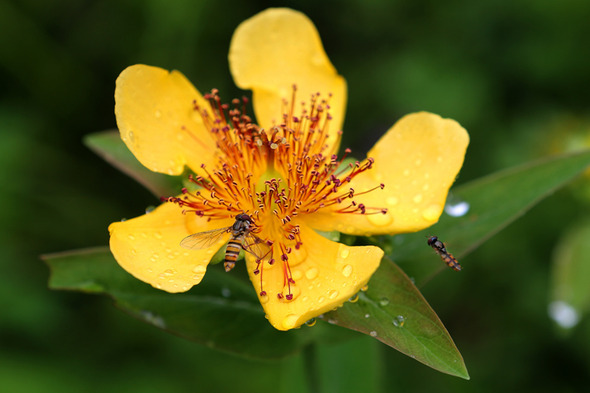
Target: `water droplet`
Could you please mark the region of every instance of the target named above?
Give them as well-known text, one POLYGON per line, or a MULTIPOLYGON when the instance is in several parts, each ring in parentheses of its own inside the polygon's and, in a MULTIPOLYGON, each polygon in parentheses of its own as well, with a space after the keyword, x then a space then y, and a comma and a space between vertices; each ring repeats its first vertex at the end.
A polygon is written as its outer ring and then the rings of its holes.
POLYGON ((161 111, 160 110, 156 110, 155 112, 155 116, 156 118, 160 118, 162 115, 161 111))
POLYGON ((153 234, 156 239, 162 239, 163 237, 162 233, 159 231, 155 231, 157 232, 153 232, 155 233, 153 234))
POLYGON ((325 297, 321 296, 318 298, 318 304, 321 303, 323 303, 325 301, 325 297))
POLYGON ((268 295, 266 294, 259 296, 259 300, 261 304, 265 304, 268 303, 269 299, 270 299, 268 295))
POLYGON ((339 295, 339 291, 335 290, 330 290, 332 291, 329 291, 328 295, 330 299, 334 299, 339 295))
POLYGON ((554 301, 549 304, 548 311, 549 315, 560 327, 568 329, 572 328, 578 324, 580 318, 577 310, 568 303, 563 301, 554 301))
POLYGON ((133 235, 128 235, 128 239, 131 240, 135 240, 135 236, 133 235))
POLYGON ((349 277, 351 276, 353 269, 354 268, 350 265, 345 265, 342 270, 342 272, 343 276, 348 278, 349 277))
POLYGON ((379 300, 379 304, 384 307, 388 305, 389 305, 390 301, 388 298, 384 297, 379 300))
POLYGON ((404 177, 405 176, 409 176, 410 175, 410 171, 407 169, 406 168, 403 172, 404 177))
POLYGON ((127 132, 127 138, 126 138, 129 143, 134 144, 135 142, 135 136, 133 132, 131 130, 127 132))
POLYGON ((418 204, 422 202, 423 198, 422 194, 418 194, 414 196, 413 201, 414 203, 418 204))
POLYGON ((348 300, 350 303, 354 303, 358 302, 359 298, 359 294, 358 293, 354 295, 348 300))
POLYGON ((303 274, 301 271, 302 270, 295 269, 293 270, 292 271, 292 278, 296 281, 302 278, 303 274))
POLYGON ((394 206, 398 204, 399 203, 399 199, 397 197, 391 196, 386 199, 386 203, 391 206, 394 206))
POLYGON ((435 221, 439 218, 442 209, 441 206, 437 205, 434 204, 429 206, 425 209, 423 210, 422 215, 425 220, 430 221, 435 221))
POLYGON ((128 220, 126 218, 122 218, 121 217, 120 222, 124 222, 128 220))
POLYGON ((403 315, 399 315, 395 317, 392 322, 393 322, 393 325, 397 327, 403 327, 403 326, 405 323, 405 317, 401 316, 403 315))
POLYGON ((370 318, 370 313, 369 315, 368 313, 364 315, 365 320, 366 319, 370 318))
POLYGON ((305 326, 306 324, 309 328, 310 327, 314 326, 317 322, 318 321, 314 318, 311 319, 305 322, 305 326))
POLYGON ((340 256, 342 259, 346 259, 349 255, 350 253, 349 249, 346 248, 344 249, 340 252, 340 256))
POLYGON ((459 217, 463 216, 468 213, 468 212, 470 208, 470 204, 468 202, 462 201, 458 201, 460 202, 451 203, 447 203, 447 204, 444 209, 447 214, 453 217, 459 217))
POLYGON ((200 274, 204 274, 206 271, 206 267, 203 265, 197 265, 191 270, 195 273, 200 274))
POLYGON ((369 287, 368 285, 365 285, 360 289, 362 292, 366 292, 367 291, 369 287))
POLYGON ((221 293, 223 297, 228 298, 231 296, 231 290, 229 288, 225 287, 224 286, 221 290, 221 293))
POLYGON ((290 329, 296 326, 297 319, 298 319, 297 315, 291 314, 287 316, 286 316, 283 321, 282 324, 285 329, 290 329))
POLYGON ((319 272, 317 268, 313 267, 310 267, 305 273, 306 278, 310 280, 315 279, 318 275, 319 272))
POLYGON ((416 158, 415 163, 416 166, 420 166, 422 164, 422 160, 421 159, 417 159, 416 158))
POLYGON ((145 213, 147 214, 151 213, 155 208, 156 207, 151 205, 147 207, 146 206, 145 213))
POLYGON ((175 275, 178 272, 174 269, 166 269, 163 273, 164 275, 169 276, 175 275))
POLYGON ((366 217, 370 223, 376 226, 385 226, 390 224, 393 222, 393 218, 391 214, 387 213, 386 214, 378 213, 376 214, 372 214, 366 215, 366 217))
POLYGON ((377 335, 378 335, 376 331, 372 331, 368 334, 372 337, 377 337, 377 335))

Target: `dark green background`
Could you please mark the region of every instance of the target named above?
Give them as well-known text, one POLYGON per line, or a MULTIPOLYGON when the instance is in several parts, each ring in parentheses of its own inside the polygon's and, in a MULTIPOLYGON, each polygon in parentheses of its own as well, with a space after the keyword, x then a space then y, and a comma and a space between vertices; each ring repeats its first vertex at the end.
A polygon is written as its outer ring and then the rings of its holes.
MULTIPOLYGON (((564 149, 568 140, 590 134, 590 2, 584 0, 468 1, 387 0, 265 2, 261 1, 129 0, 77 1, 7 0, 0 2, 0 250, 0 390, 9 392, 66 391, 190 392, 195 391, 299 391, 304 358, 290 358, 279 364, 256 363, 211 351, 154 329, 116 310, 107 298, 46 290, 48 270, 37 256, 42 253, 107 244, 109 222, 142 214, 146 206, 158 203, 149 193, 91 153, 80 141, 85 134, 114 127, 113 102, 114 80, 127 65, 144 63, 182 71, 202 92, 217 87, 226 99, 243 94, 233 86, 226 61, 230 38, 238 23, 269 6, 290 6, 307 14, 316 24, 332 62, 349 83, 349 101, 343 144, 361 156, 394 121, 407 112, 426 110, 456 119, 470 131, 471 143, 458 183, 564 149)), ((585 320, 567 335, 557 330, 547 315, 551 254, 562 232, 590 210, 583 193, 567 189, 551 197, 465 259, 462 273, 447 271, 424 288, 424 293, 440 316, 462 352, 472 379, 464 381, 437 373, 388 348, 360 338, 346 347, 327 347, 320 357, 341 351, 342 362, 320 364, 322 379, 317 384, 322 392, 355 390, 354 382, 336 387, 355 365, 343 359, 366 359, 373 387, 388 391, 418 391, 495 392, 499 391, 576 392, 590 386, 590 324, 585 320)))

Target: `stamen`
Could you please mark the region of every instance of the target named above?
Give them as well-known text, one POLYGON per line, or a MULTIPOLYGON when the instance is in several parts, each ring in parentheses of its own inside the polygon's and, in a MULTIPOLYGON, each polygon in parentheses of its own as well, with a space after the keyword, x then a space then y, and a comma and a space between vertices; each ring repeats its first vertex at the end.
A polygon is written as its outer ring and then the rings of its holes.
MULTIPOLYGON (((248 98, 234 99, 230 105, 222 103, 216 88, 203 96, 208 104, 201 106, 194 100, 191 107, 202 119, 217 147, 215 162, 201 165, 196 175, 189 175, 188 180, 197 190, 183 188, 181 197, 163 197, 161 201, 176 203, 184 214, 194 214, 207 220, 231 218, 246 212, 254 220, 251 231, 262 238, 270 248, 269 254, 256 260, 253 274, 260 277, 260 296, 268 296, 263 286, 264 264, 274 265, 275 259, 281 261, 283 273, 282 290, 275 294, 279 299, 294 300, 293 287, 295 283, 290 269, 289 256, 293 249, 299 250, 303 244, 296 218, 303 214, 312 214, 323 209, 342 214, 386 214, 387 208, 367 206, 356 201, 358 197, 384 187, 384 183, 356 191, 349 185, 355 177, 373 167, 375 160, 369 157, 364 161, 343 165, 352 151, 347 148, 339 159, 335 152, 341 137, 340 130, 330 130, 333 125, 330 109, 331 95, 312 94, 307 103, 297 104, 297 86, 293 85, 290 100, 284 100, 282 121, 266 130, 253 123, 245 111, 249 103, 248 98), (272 177, 263 177, 272 172, 272 177)), ((182 124, 180 128, 198 140, 195 135, 182 124)))

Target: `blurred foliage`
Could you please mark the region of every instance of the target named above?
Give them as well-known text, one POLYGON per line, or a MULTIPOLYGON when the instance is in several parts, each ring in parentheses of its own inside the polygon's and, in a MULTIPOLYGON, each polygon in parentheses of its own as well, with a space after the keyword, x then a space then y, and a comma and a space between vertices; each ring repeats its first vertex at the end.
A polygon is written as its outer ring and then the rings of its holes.
POLYGON ((589 24, 590 2, 583 0, 465 1, 408 0, 243 2, 103 0, 5 0, 0 3, 0 175, 1 258, 0 293, 0 385, 9 392, 58 391, 227 391, 238 386, 241 392, 300 391, 304 370, 317 368, 319 391, 376 391, 424 391, 435 386, 441 391, 495 391, 575 392, 590 385, 590 321, 584 319, 566 336, 559 335, 547 314, 552 252, 567 227, 590 212, 590 205, 573 189, 558 192, 461 261, 464 269, 459 275, 449 269, 422 289, 461 350, 471 376, 469 382, 439 374, 386 347, 362 338, 320 349, 320 364, 310 364, 305 353, 279 362, 249 362, 164 334, 114 309, 108 299, 79 294, 52 292, 47 289, 48 268, 37 257, 42 253, 107 244, 109 222, 142 214, 144 207, 158 203, 149 192, 101 160, 81 143, 85 134, 114 127, 113 103, 114 79, 129 64, 143 63, 181 70, 203 92, 216 86, 227 99, 243 94, 232 83, 226 59, 232 31, 243 20, 270 6, 290 6, 307 14, 317 26, 331 60, 349 84, 349 102, 343 146, 354 146, 359 157, 402 114, 423 109, 456 119, 470 131, 471 143, 458 183, 567 148, 553 142, 565 135, 588 135, 590 70, 589 24), (363 360, 377 361, 379 369, 367 369, 363 360))

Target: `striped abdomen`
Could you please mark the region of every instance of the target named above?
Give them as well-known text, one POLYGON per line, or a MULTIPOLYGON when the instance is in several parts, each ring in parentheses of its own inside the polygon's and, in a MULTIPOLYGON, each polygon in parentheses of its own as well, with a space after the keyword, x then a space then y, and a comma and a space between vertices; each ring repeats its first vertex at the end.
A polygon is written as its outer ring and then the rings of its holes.
POLYGON ((243 233, 233 237, 229 241, 226 248, 224 263, 224 267, 226 272, 228 272, 233 269, 238 258, 239 254, 242 249, 242 244, 244 237, 243 233))
POLYGON ((444 254, 441 253, 440 255, 443 260, 448 266, 456 271, 460 271, 462 269, 461 266, 452 254, 448 253, 444 253, 444 254))

